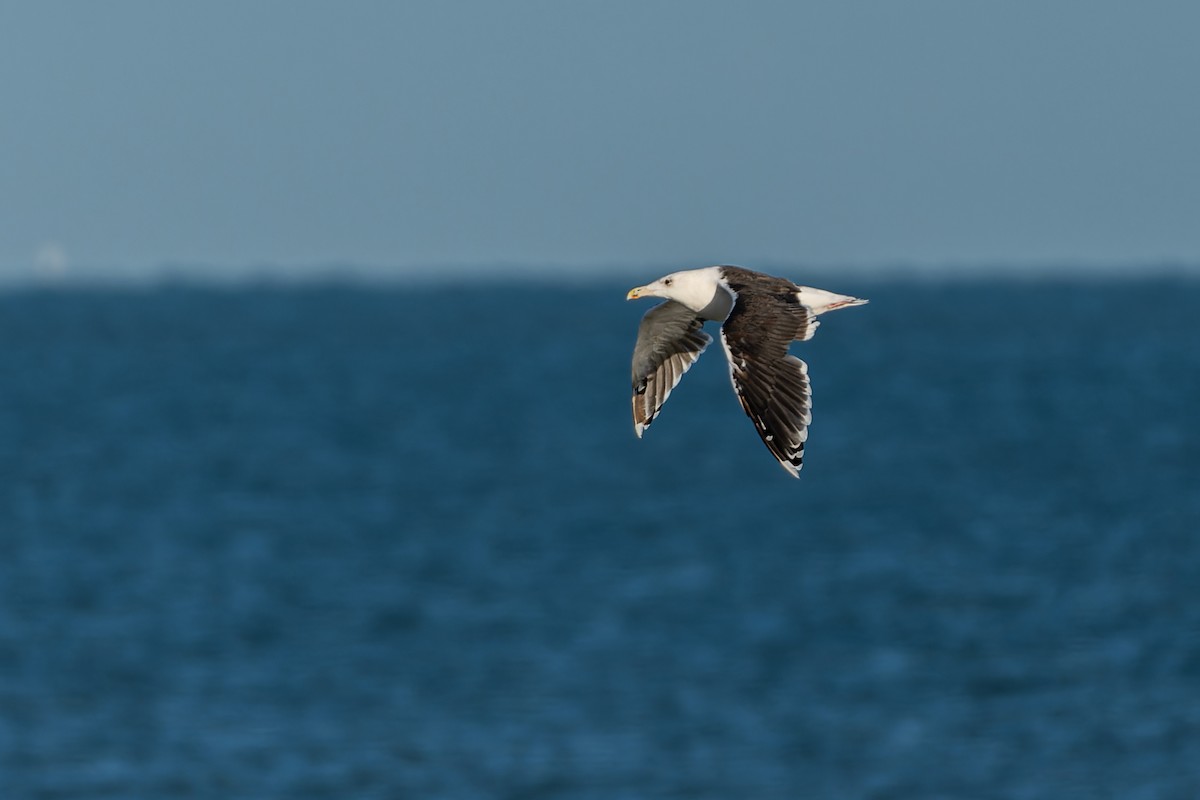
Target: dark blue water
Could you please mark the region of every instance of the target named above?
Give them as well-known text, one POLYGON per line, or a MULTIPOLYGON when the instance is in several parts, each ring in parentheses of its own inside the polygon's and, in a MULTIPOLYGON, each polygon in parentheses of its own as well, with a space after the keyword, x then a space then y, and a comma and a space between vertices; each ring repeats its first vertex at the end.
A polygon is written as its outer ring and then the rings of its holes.
POLYGON ((800 482, 776 466, 734 400, 719 347, 700 360, 642 442, 632 434, 626 365, 642 305, 623 302, 625 285, 544 287, 154 289, 0 294, 0 793, 5 798, 1192 798, 1200 796, 1200 284, 1182 281, 878 283, 855 277, 818 284, 873 298, 870 306, 830 314, 814 342, 798 346, 814 378, 815 418, 800 482))

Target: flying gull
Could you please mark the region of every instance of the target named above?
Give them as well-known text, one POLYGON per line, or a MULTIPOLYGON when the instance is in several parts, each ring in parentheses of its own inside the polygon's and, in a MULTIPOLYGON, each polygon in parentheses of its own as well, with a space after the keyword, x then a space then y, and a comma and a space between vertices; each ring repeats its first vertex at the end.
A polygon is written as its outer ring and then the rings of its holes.
POLYGON ((729 363, 732 385, 741 405, 771 453, 792 476, 799 477, 811 414, 811 390, 805 362, 787 352, 792 341, 808 341, 819 325, 818 316, 835 309, 864 304, 866 300, 792 283, 788 280, 733 266, 715 266, 676 272, 629 291, 626 298, 657 297, 667 299, 646 313, 640 324, 632 361, 633 413, 635 431, 639 439, 657 416, 675 386, 713 339, 702 329, 705 321, 722 321, 720 336, 729 363))

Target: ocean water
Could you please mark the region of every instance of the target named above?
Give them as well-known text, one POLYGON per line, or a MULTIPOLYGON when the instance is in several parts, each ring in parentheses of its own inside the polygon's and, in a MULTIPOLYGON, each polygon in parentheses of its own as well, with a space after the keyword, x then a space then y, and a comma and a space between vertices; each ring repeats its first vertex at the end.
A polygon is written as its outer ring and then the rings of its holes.
POLYGON ((629 420, 628 353, 644 305, 624 302, 625 284, 558 287, 533 283, 401 288, 331 286, 10 291, 0 295, 0 794, 5 798, 947 798, 1200 798, 1200 283, 1181 280, 906 282, 841 277, 813 283, 872 298, 869 306, 829 314, 814 341, 793 347, 810 364, 815 408, 804 472, 796 482, 774 463, 733 398, 719 346, 700 359, 641 442, 629 420))

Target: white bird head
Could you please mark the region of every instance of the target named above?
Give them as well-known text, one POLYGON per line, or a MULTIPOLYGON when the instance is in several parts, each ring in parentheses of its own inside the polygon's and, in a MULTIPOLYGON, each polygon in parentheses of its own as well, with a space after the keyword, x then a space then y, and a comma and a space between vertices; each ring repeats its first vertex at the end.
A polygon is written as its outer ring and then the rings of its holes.
POLYGON ((710 307, 719 292, 728 294, 721 285, 719 267, 707 267, 699 269, 681 271, 669 274, 643 286, 632 288, 626 296, 630 300, 646 297, 656 297, 676 301, 699 313, 710 307))

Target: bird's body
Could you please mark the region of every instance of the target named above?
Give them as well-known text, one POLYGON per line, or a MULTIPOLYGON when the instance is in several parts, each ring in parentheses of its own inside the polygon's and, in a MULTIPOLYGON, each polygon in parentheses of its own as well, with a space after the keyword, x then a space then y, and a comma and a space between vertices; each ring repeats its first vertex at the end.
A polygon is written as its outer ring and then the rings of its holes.
POLYGON ((811 393, 806 364, 787 352, 791 342, 810 340, 819 324, 816 316, 835 309, 864 304, 866 300, 799 285, 788 280, 734 266, 717 266, 677 272, 630 291, 626 298, 659 297, 667 301, 650 310, 641 321, 633 356, 633 412, 635 431, 639 438, 655 419, 673 388, 712 340, 702 329, 706 321, 722 321, 720 336, 728 361, 735 394, 767 447, 787 472, 798 478, 811 417, 811 393))

